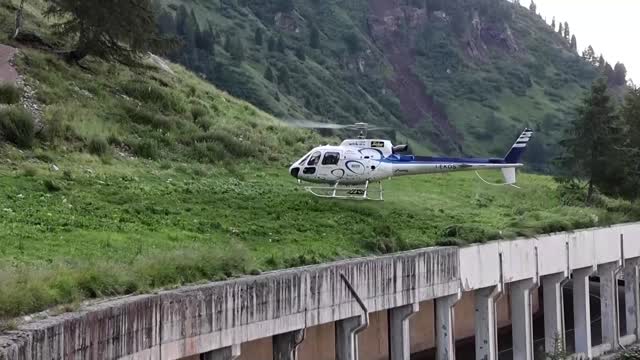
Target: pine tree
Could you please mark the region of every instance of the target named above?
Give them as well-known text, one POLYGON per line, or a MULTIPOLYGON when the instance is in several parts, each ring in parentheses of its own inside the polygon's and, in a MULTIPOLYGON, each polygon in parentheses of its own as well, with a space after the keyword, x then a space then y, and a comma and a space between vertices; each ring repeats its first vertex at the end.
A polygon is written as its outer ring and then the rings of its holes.
POLYGON ((563 25, 560 21, 558 28, 558 34, 561 34, 559 35, 564 36, 563 33, 564 35, 563 26, 563 25))
POLYGON ((306 59, 305 50, 304 52, 304 47, 300 46, 298 46, 295 51, 295 55, 299 60, 304 62, 306 59))
POLYGON ((598 59, 592 46, 590 45, 583 51, 582 56, 582 58, 586 61, 590 63, 594 66, 597 66, 598 60, 598 59))
POLYGON ((267 80, 270 82, 274 82, 275 80, 274 74, 272 68, 269 66, 267 66, 264 76, 266 80, 267 80))
POLYGON ((278 77, 278 83, 283 86, 287 92, 290 92, 290 85, 289 72, 286 66, 281 66, 278 70, 278 74, 277 79, 278 77))
POLYGON ((537 14, 537 7, 534 1, 532 0, 529 8, 531 12, 534 12, 532 13, 537 14))
POLYGON ((268 41, 267 46, 269 52, 273 52, 276 51, 276 40, 272 37, 270 37, 268 41))
POLYGON ((613 82, 615 85, 620 86, 626 85, 626 80, 627 70, 624 64, 619 62, 617 62, 613 70, 613 82))
POLYGON ((285 53, 286 49, 286 46, 284 40, 282 36, 281 36, 278 38, 277 47, 278 52, 285 53))
POLYGON ((564 25, 564 38, 568 41, 570 41, 570 31, 568 22, 565 22, 564 25))
POLYGON ((607 64, 602 54, 601 54, 598 59, 598 67, 599 71, 604 72, 607 64))
POLYGON ((310 34, 310 47, 314 49, 318 49, 320 46, 320 34, 318 29, 314 26, 312 26, 310 34))
POLYGON ((551 26, 554 32, 556 29, 556 21, 555 17, 553 17, 551 26))
POLYGON ((146 52, 152 50, 161 50, 171 44, 159 36, 156 22, 156 18, 151 0, 140 0, 133 2, 121 2, 93 0, 50 0, 44 15, 51 19, 60 20, 56 25, 56 34, 65 39, 75 39, 74 49, 64 55, 68 60, 77 62, 90 55, 98 57, 108 61, 115 61, 127 64, 138 63, 146 52))
POLYGON ((624 195, 626 198, 634 200, 640 198, 640 105, 640 89, 632 85, 627 93, 621 113, 625 126, 627 132, 628 144, 624 150, 627 154, 626 159, 628 160, 625 169, 627 170, 626 177, 627 178, 624 195))
POLYGON ((625 158, 619 154, 619 146, 621 142, 621 132, 614 106, 607 92, 607 84, 601 79, 593 84, 591 92, 584 100, 577 110, 577 116, 569 125, 565 138, 561 142, 565 152, 561 159, 561 164, 571 178, 585 178, 588 184, 588 189, 586 201, 591 202, 595 189, 598 189, 604 193, 610 193, 619 188, 619 167, 615 160, 625 158))
POLYGON ((263 45, 263 34, 262 29, 261 27, 257 27, 255 31, 254 38, 255 44, 260 47, 263 45))
POLYGON ((572 35, 570 45, 571 50, 574 50, 572 51, 577 52, 577 40, 575 35, 572 35))

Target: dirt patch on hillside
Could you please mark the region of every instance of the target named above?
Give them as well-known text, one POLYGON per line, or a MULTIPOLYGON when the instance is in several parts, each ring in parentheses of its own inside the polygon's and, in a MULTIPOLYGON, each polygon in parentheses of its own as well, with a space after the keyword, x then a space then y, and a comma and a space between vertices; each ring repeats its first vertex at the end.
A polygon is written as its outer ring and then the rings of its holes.
POLYGON ((416 75, 413 69, 416 59, 413 47, 415 38, 421 31, 428 18, 426 10, 401 5, 400 0, 369 0, 370 9, 369 26, 372 38, 387 60, 392 65, 394 72, 393 77, 387 81, 387 85, 399 99, 402 112, 411 126, 415 127, 421 124, 428 118, 432 119, 434 128, 439 134, 430 139, 441 148, 446 149, 450 148, 452 143, 459 150, 463 139, 461 134, 452 123, 443 108, 437 104, 434 98, 430 95, 426 86, 416 75))
POLYGON ((15 84, 18 80, 18 74, 15 68, 12 63, 12 61, 17 52, 17 49, 6 45, 0 44, 0 82, 6 82, 15 84))

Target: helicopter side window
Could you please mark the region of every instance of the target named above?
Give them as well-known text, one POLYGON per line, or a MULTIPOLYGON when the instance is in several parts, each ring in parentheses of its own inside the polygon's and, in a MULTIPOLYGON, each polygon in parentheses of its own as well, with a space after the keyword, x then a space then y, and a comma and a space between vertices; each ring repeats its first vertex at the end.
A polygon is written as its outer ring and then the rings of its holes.
POLYGON ((321 152, 317 151, 312 154, 307 164, 307 166, 315 166, 319 163, 321 155, 321 152))
POLYGON ((339 163, 340 157, 340 153, 336 152, 326 152, 322 161, 322 165, 336 165, 339 163))

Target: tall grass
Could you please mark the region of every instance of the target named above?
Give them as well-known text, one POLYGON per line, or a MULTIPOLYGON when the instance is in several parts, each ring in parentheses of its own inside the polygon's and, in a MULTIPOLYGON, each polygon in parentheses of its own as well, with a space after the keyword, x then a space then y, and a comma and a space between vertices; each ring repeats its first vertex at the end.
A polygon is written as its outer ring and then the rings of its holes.
POLYGON ((29 148, 33 145, 35 134, 35 127, 34 120, 31 114, 20 106, 11 106, 6 108, 0 109, 0 136, 19 147, 24 148, 29 148))
POLYGON ((46 265, 7 267, 0 268, 0 319, 32 313, 60 304, 67 304, 93 298, 130 294, 170 286, 177 286, 202 280, 220 280, 236 275, 250 272, 253 268, 247 250, 234 244, 222 252, 213 252, 195 247, 189 247, 171 252, 154 252, 137 256, 131 263, 121 263, 114 261, 103 261, 92 263, 80 260, 72 263, 61 261, 46 265))
POLYGON ((0 104, 7 104, 11 105, 19 103, 21 98, 21 90, 13 84, 7 83, 0 83, 0 104))

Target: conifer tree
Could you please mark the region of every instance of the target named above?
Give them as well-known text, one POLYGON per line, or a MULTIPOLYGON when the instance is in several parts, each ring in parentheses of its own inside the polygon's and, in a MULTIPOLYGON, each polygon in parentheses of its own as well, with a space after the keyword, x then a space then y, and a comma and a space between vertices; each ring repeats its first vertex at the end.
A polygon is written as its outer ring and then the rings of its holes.
POLYGON ((156 18, 151 0, 125 1, 73 0, 49 0, 45 13, 48 18, 59 21, 55 26, 55 30, 58 35, 67 39, 75 39, 73 49, 65 54, 68 60, 77 62, 90 55, 98 57, 108 61, 115 61, 127 64, 136 64, 146 52, 152 50, 160 50, 170 44, 159 36, 156 24, 156 18))
POLYGON ((302 46, 298 46, 295 51, 295 55, 299 60, 304 62, 306 59, 306 57, 304 49, 302 46))
POLYGON ((286 44, 285 46, 284 40, 282 36, 281 36, 278 38, 277 47, 278 52, 285 53, 286 49, 286 44))
POLYGON ((627 163, 625 164, 626 174, 626 183, 624 197, 634 200, 640 198, 640 87, 631 86, 627 93, 621 112, 622 117, 627 133, 628 144, 625 148, 627 163))
POLYGON ((624 64, 619 62, 614 66, 613 73, 613 83, 618 86, 622 86, 626 84, 626 80, 627 70, 624 64))
POLYGON ((554 16, 552 20, 551 26, 554 32, 556 29, 556 20, 554 16))
POLYGON ((560 21, 558 28, 558 34, 561 34, 559 35, 564 36, 563 25, 560 21))
POLYGON ((269 66, 268 65, 265 71, 265 76, 264 74, 265 79, 269 81, 270 82, 274 82, 275 80, 274 74, 272 68, 269 66))
POLYGON ((312 26, 310 34, 310 47, 314 49, 318 49, 320 46, 320 34, 318 29, 314 26, 312 26))
POLYGON ((257 27, 255 31, 254 38, 255 44, 260 47, 263 45, 263 34, 262 29, 261 27, 257 27))
POLYGON ((269 52, 273 52, 276 51, 276 42, 275 38, 271 37, 270 37, 267 44, 267 48, 269 52))
POLYGON ((537 7, 534 1, 532 0, 530 4, 530 8, 529 6, 530 11, 534 13, 535 14, 537 14, 537 7))
POLYGON ((564 25, 564 38, 568 41, 570 41, 570 31, 568 22, 565 22, 564 25))
POLYGON ((607 93, 607 83, 601 79, 593 84, 591 92, 577 109, 577 116, 569 125, 565 138, 561 142, 565 152, 560 160, 563 168, 571 178, 581 178, 586 180, 588 186, 586 202, 591 202, 595 190, 598 189, 604 193, 611 193, 619 189, 620 169, 616 160, 623 158, 619 152, 622 135, 618 117, 611 99, 607 93))
POLYGON ((583 51, 582 56, 584 60, 590 63, 594 66, 597 66, 598 62, 598 59, 592 46, 590 45, 583 51))
POLYGON ((572 35, 570 45, 571 50, 574 50, 572 51, 577 52, 577 40, 575 35, 572 35))

